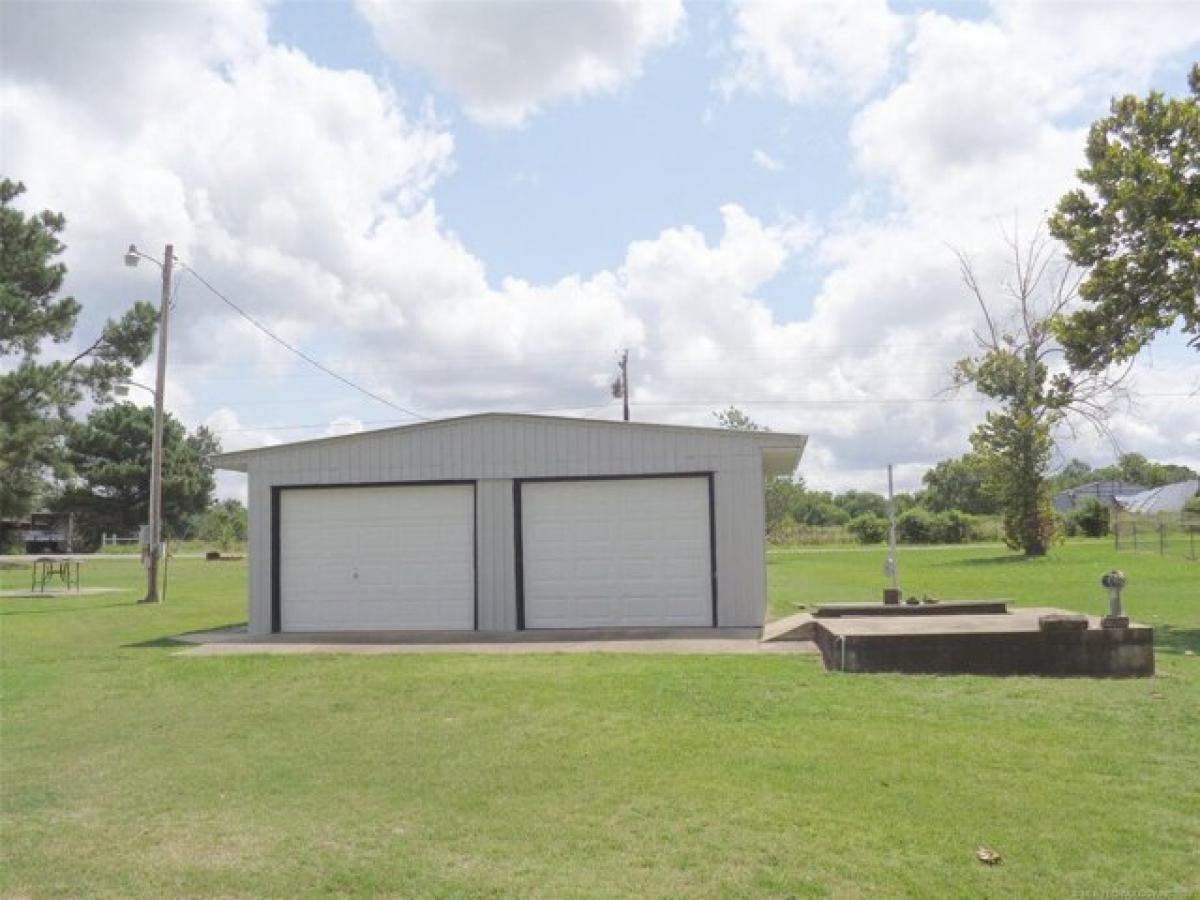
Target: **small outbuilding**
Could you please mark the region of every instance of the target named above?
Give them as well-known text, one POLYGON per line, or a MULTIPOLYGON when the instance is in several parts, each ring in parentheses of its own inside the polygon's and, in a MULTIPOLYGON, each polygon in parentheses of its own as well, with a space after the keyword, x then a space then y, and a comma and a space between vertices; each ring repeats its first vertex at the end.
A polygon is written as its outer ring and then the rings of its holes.
POLYGON ((414 630, 506 632, 534 629, 602 629, 640 627, 762 628, 766 612, 764 479, 793 474, 807 440, 804 435, 498 413, 489 413, 230 453, 215 458, 217 467, 248 473, 250 541, 249 632, 414 630))

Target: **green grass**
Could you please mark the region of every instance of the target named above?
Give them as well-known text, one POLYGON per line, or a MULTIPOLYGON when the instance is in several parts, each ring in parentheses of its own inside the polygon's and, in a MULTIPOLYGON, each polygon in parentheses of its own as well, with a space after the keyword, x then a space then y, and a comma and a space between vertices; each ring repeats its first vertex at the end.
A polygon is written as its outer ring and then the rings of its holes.
MULTIPOLYGON (((1114 553, 1110 539, 1072 542, 1039 559, 1027 559, 1002 548, 958 547, 901 547, 898 556, 904 596, 927 594, 940 599, 1006 598, 1024 606, 1052 606, 1097 615, 1107 613, 1107 593, 1099 584, 1101 574, 1118 567, 1130 578, 1124 597, 1127 613, 1136 620, 1156 626, 1158 646, 1169 651, 1200 650, 1200 563, 1180 556, 1159 556, 1155 553, 1114 553)), ((885 581, 882 573, 887 550, 881 547, 867 550, 773 551, 768 555, 771 617, 779 617, 823 602, 880 600, 885 581)))
MULTIPOLYGON (((173 555, 192 554, 203 554, 209 551, 216 551, 226 554, 240 555, 246 552, 246 544, 236 542, 226 549, 222 549, 217 542, 198 540, 173 540, 169 542, 170 551, 173 555)), ((108 544, 99 548, 96 552, 106 555, 125 555, 140 556, 141 550, 141 544, 135 543, 108 544)))
MULTIPOLYGON (((1200 565, 1124 554, 1133 615, 1173 631, 1153 680, 1119 681, 853 676, 825 673, 812 657, 456 656, 174 657, 166 635, 244 619, 245 564, 173 560, 168 604, 136 606, 140 569, 134 560, 88 563, 84 585, 118 584, 123 593, 57 600, 1 600, 0 895, 247 896, 346 895, 540 897, 947 896, 1193 895, 1200 891, 1200 765, 1200 657, 1185 654, 1200 634, 1200 565), (988 869, 972 858, 979 843, 1001 851, 1004 864, 988 869)), ((1099 545, 1059 548, 1050 560, 1027 563, 981 548, 911 552, 901 557, 906 587, 943 596, 1002 596, 1099 612, 1098 575, 1115 561, 1099 545)), ((867 599, 879 592, 881 553, 773 554, 770 566, 774 610, 825 599, 867 599)), ((25 571, 1 571, 0 587, 21 587, 25 571)))

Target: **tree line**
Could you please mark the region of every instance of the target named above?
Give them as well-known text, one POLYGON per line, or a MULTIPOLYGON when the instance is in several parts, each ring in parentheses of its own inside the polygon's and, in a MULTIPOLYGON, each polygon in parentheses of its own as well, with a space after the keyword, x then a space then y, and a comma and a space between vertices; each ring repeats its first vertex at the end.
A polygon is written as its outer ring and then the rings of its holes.
MULTIPOLYGON (((923 475, 921 489, 894 495, 898 540, 903 543, 962 543, 994 534, 983 529, 985 521, 1002 515, 1004 498, 990 487, 985 459, 972 452, 940 462, 923 475)), ((852 490, 839 493, 809 489, 803 479, 771 479, 766 488, 765 514, 768 537, 777 542, 789 542, 804 528, 842 528, 864 545, 885 541, 889 525, 887 498, 876 492, 852 490)), ((1113 465, 1095 468, 1081 460, 1073 459, 1047 481, 1053 494, 1094 481, 1120 481, 1136 483, 1148 488, 1199 477, 1198 473, 1185 466, 1157 463, 1138 453, 1126 453, 1113 465)), ((1103 536, 1110 527, 1109 509, 1101 503, 1084 501, 1075 512, 1054 517, 1057 536, 1103 536)), ((728 410, 717 417, 728 422, 728 410)), ((739 412, 737 421, 751 421, 739 412)))
MULTIPOLYGON (((61 293, 68 269, 60 259, 66 248, 60 238, 67 224, 63 214, 47 211, 28 215, 13 204, 26 191, 23 183, 0 179, 0 353, 6 360, 0 379, 0 521, 21 521, 37 510, 73 514, 77 549, 96 547, 103 533, 130 535, 147 521, 153 410, 117 399, 128 392, 132 371, 149 357, 157 326, 157 312, 149 303, 136 302, 120 317, 108 320, 80 352, 68 357, 57 348, 74 338, 83 307, 74 297, 61 293)), ((221 449, 215 434, 202 426, 190 433, 170 414, 165 415, 163 501, 165 535, 175 538, 194 526, 212 503, 216 483, 210 456, 221 449)))

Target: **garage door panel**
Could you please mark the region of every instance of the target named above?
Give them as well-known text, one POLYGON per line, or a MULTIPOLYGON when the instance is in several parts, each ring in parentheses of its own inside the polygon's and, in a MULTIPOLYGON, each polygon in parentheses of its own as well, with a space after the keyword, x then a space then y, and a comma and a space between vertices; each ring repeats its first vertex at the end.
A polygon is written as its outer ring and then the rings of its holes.
POLYGON ((283 490, 280 500, 280 600, 281 626, 283 631, 346 630, 469 629, 474 627, 474 492, 472 485, 423 485, 283 490))
POLYGON ((711 543, 707 477, 620 479, 558 482, 526 482, 521 487, 525 627, 534 628, 712 624, 712 586, 711 543))

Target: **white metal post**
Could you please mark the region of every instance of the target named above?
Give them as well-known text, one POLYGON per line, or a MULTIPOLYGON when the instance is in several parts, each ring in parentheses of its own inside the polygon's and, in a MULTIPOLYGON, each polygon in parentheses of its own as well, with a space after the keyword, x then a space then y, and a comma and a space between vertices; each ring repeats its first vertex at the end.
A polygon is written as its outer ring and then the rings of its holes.
POLYGON ((152 438, 148 532, 150 548, 147 569, 147 592, 142 603, 155 603, 159 602, 158 589, 158 567, 161 549, 162 521, 162 475, 164 402, 169 323, 171 284, 173 264, 173 246, 167 243, 162 268, 162 287, 158 328, 157 372, 156 379, 153 434, 152 438))
POLYGON ((889 542, 888 558, 885 564, 885 574, 890 576, 893 589, 898 591, 899 585, 896 534, 896 524, 893 483, 893 465, 889 463, 887 467, 888 490, 889 542))

